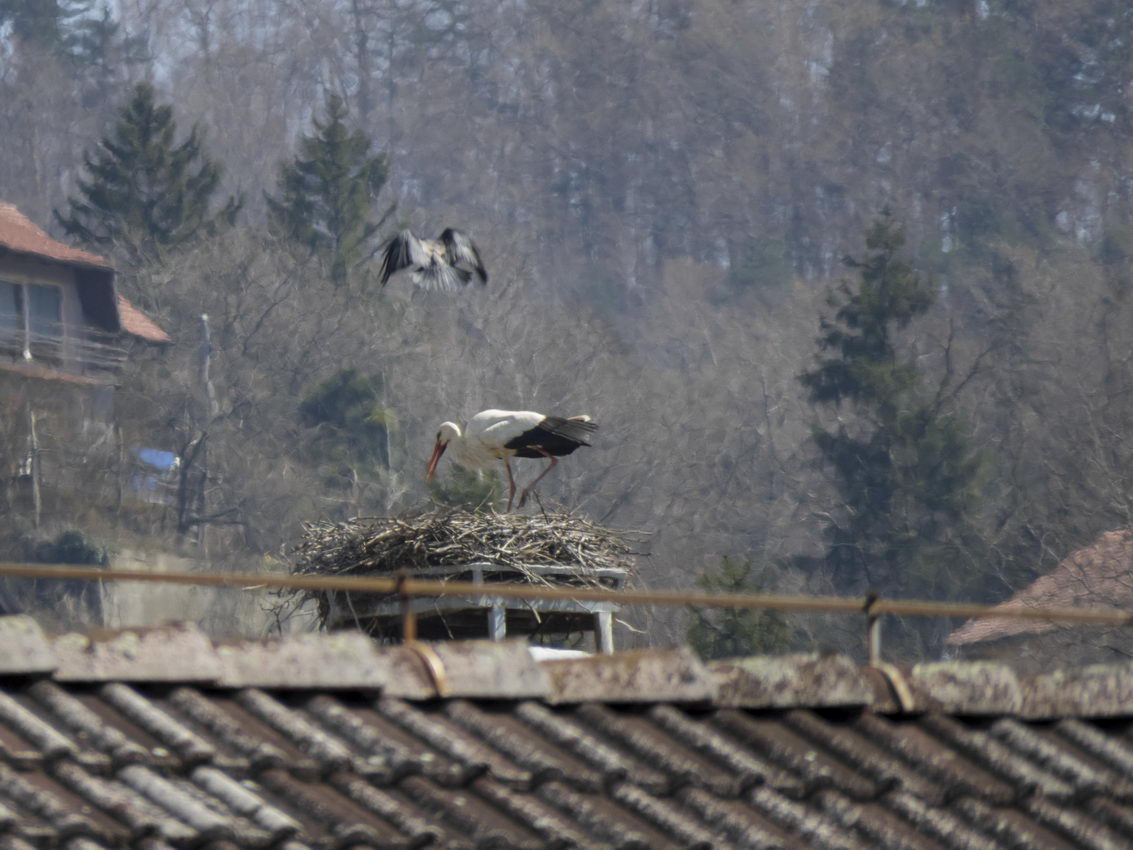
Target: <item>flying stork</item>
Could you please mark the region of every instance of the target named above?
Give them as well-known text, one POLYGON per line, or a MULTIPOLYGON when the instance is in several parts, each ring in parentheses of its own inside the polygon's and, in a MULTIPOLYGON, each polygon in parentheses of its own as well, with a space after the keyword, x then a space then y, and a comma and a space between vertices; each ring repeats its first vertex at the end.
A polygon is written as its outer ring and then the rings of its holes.
POLYGON ((446 228, 436 240, 420 239, 407 229, 397 234, 383 247, 381 257, 380 282, 383 287, 393 275, 405 268, 411 269, 413 282, 425 289, 454 290, 469 283, 474 272, 482 284, 487 284, 488 276, 475 245, 467 235, 452 228, 446 228))
POLYGON ((512 456, 531 458, 546 457, 551 463, 521 492, 518 507, 523 507, 529 491, 558 463, 557 458, 571 453, 581 446, 590 446, 587 438, 599 427, 586 415, 565 418, 528 411, 511 411, 490 409, 479 412, 470 419, 463 430, 455 423, 448 421, 442 423, 437 431, 435 447, 426 471, 426 481, 431 480, 442 455, 451 446, 453 461, 468 469, 476 470, 502 459, 508 476, 509 492, 507 511, 511 509, 516 490, 515 480, 509 462, 512 456))

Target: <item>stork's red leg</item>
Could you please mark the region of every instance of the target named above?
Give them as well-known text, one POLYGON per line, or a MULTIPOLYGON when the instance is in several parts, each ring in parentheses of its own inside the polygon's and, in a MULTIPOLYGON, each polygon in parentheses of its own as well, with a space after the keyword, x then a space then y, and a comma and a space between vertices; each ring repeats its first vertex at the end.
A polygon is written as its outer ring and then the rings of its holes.
POLYGON ((506 512, 511 510, 514 497, 516 490, 516 484, 510 466, 509 459, 506 455, 503 459, 508 478, 509 486, 509 497, 507 505, 506 512))
POLYGON ((550 460, 549 465, 521 492, 519 502, 517 506, 519 508, 524 506, 529 491, 533 489, 538 482, 553 468, 557 465, 557 458, 536 445, 531 447, 550 460))

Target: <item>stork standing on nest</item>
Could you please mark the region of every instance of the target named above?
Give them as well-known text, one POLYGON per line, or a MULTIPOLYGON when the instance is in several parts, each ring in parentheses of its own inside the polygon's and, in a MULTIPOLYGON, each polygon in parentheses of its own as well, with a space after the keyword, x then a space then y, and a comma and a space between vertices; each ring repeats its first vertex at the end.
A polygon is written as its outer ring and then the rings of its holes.
POLYGON ((380 283, 383 287, 392 276, 405 268, 411 269, 413 282, 426 289, 454 290, 470 282, 474 273, 482 284, 487 284, 488 276, 476 246, 466 234, 452 228, 446 228, 436 240, 419 239, 410 230, 403 230, 391 239, 381 251, 380 283))
POLYGON ((479 412, 469 420, 463 430, 455 423, 447 421, 441 424, 437 433, 435 447, 427 468, 426 481, 431 480, 442 455, 451 446, 453 461, 468 469, 477 470, 497 460, 503 460, 509 482, 509 496, 507 510, 511 510, 516 490, 515 480, 510 465, 510 457, 546 458, 551 462, 534 480, 521 491, 517 507, 523 506, 530 491, 558 463, 557 458, 571 453, 581 446, 590 446, 587 438, 599 427, 586 415, 565 418, 528 411, 509 411, 492 409, 479 412))

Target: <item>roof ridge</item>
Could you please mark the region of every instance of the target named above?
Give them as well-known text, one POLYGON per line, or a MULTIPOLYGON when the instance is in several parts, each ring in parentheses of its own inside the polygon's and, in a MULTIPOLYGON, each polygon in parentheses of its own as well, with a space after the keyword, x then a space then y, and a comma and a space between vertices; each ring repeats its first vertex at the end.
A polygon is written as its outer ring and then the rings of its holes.
POLYGON ((814 709, 855 709, 895 715, 934 712, 979 716, 1012 716, 1030 718, 1133 716, 1133 663, 1104 664, 1023 676, 1004 664, 976 661, 950 661, 886 667, 886 677, 842 654, 801 653, 703 662, 687 647, 641 649, 577 658, 536 661, 524 639, 435 642, 428 644, 443 672, 443 685, 417 652, 404 645, 379 645, 363 632, 299 633, 244 640, 216 641, 193 624, 175 623, 162 626, 49 635, 28 615, 0 616, 0 676, 41 677, 64 683, 184 684, 229 689, 372 691, 413 701, 446 697, 545 701, 551 705, 592 702, 653 704, 682 703, 765 710, 814 709))

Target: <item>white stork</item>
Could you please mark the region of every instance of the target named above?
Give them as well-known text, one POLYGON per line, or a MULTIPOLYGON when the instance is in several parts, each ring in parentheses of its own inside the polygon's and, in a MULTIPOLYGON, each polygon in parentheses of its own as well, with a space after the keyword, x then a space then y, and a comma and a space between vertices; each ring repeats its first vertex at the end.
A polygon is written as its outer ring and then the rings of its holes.
POLYGON ((393 275, 405 268, 411 268, 414 283, 426 289, 454 290, 470 281, 474 272, 483 284, 487 284, 488 276, 475 245, 467 235, 452 228, 446 228, 436 240, 419 239, 410 230, 402 230, 382 248, 380 282, 383 287, 393 275))
POLYGON ((521 492, 518 507, 523 507, 529 491, 557 464, 557 457, 568 455, 581 446, 589 446, 587 439, 598 427, 587 415, 561 418, 530 411, 510 411, 490 409, 478 413, 470 419, 463 430, 455 423, 447 421, 441 424, 437 433, 435 447, 427 468, 426 481, 431 480, 442 455, 451 446, 453 461, 473 471, 502 458, 508 475, 509 495, 507 510, 511 509, 516 490, 515 480, 509 462, 512 456, 531 458, 547 457, 551 463, 521 492))

